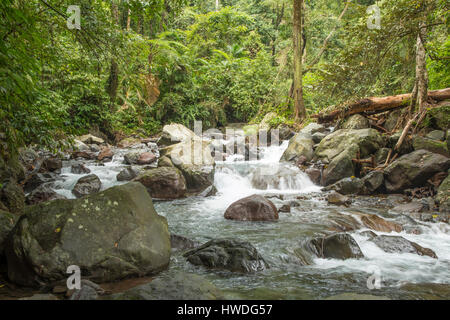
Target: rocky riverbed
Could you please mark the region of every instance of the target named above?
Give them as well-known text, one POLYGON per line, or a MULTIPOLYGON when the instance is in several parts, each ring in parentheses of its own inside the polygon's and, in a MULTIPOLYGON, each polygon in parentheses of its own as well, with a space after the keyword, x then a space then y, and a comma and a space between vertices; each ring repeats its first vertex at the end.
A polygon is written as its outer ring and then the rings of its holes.
POLYGON ((449 133, 442 130, 418 137, 389 165, 379 170, 370 170, 371 166, 384 163, 387 156, 386 149, 395 143, 395 137, 383 135, 367 126, 363 119, 354 116, 340 130, 313 123, 296 133, 284 128, 280 132, 281 142, 262 147, 244 136, 248 128, 233 134, 219 133, 199 135, 180 125, 167 125, 160 136, 148 139, 128 138, 111 145, 101 138, 91 135, 79 137, 70 152, 56 155, 30 148, 22 150, 19 161, 8 163, 10 170, 1 172, 2 184, 0 208, 0 298, 7 299, 330 299, 450 299, 450 251, 448 153, 449 133), (83 279, 81 290, 68 290, 65 284, 68 265, 80 265, 83 279), (240 151, 238 141, 247 142, 240 151))

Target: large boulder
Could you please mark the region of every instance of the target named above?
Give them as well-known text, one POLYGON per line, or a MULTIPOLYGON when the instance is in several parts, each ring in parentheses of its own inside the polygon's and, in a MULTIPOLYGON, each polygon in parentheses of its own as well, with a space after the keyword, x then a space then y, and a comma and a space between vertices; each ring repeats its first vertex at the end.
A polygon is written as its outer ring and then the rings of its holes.
POLYGON ((273 221, 278 220, 278 212, 276 206, 269 200, 259 195, 254 195, 241 199, 233 203, 229 206, 225 212, 224 217, 231 220, 250 221, 273 221))
POLYGON ((389 165, 385 170, 385 184, 387 191, 393 193, 400 192, 406 189, 410 188, 423 186, 426 182, 429 179, 439 172, 446 172, 450 167, 450 159, 442 155, 436 154, 426 150, 421 149, 402 156, 389 165))
POLYGON ((447 147, 447 143, 443 141, 436 140, 425 137, 417 136, 415 136, 413 140, 413 144, 414 150, 418 150, 422 149, 427 150, 431 152, 440 154, 448 157, 450 155, 447 147))
POLYGON ((355 115, 350 116, 345 122, 342 127, 344 129, 363 129, 370 128, 370 124, 368 119, 363 116, 359 114, 355 114, 355 115))
POLYGON ((181 173, 177 168, 169 167, 158 167, 141 172, 134 180, 139 182, 145 186, 152 197, 160 199, 174 199, 184 197, 187 189, 185 179, 181 173))
POLYGON ((398 236, 379 235, 370 239, 373 242, 380 248, 384 251, 390 253, 410 253, 417 254, 423 256, 427 256, 438 259, 434 251, 428 248, 423 247, 414 242, 408 240, 402 237, 398 236))
POLYGON ((109 282, 133 276, 155 274, 168 267, 170 256, 170 238, 166 219, 155 212, 152 201, 145 188, 140 183, 130 183, 114 187, 82 199, 64 200, 57 200, 28 207, 8 237, 5 248, 8 265, 8 277, 12 282, 25 286, 37 286, 62 280, 67 278, 66 268, 71 265, 78 265, 82 271, 82 276, 97 282, 109 282))
POLYGON ((382 172, 378 171, 372 171, 362 178, 360 179, 354 177, 344 178, 333 184, 323 189, 325 191, 329 190, 333 190, 341 194, 347 195, 351 194, 370 195, 376 192, 383 184, 384 180, 384 176, 382 172))
POLYGON ((261 121, 258 128, 259 130, 263 130, 268 132, 271 128, 271 124, 270 123, 273 119, 277 117, 277 114, 274 112, 268 112, 261 121))
POLYGON ((104 297, 105 300, 214 300, 223 299, 223 295, 217 287, 207 280, 200 276, 191 273, 177 272, 175 275, 169 274, 162 275, 153 280, 149 283, 135 287, 124 292, 104 297))
POLYGON ((325 237, 315 238, 310 240, 307 245, 308 249, 318 257, 321 258, 328 258, 344 260, 347 259, 352 259, 363 258, 364 256, 359 246, 355 240, 349 234, 343 233, 338 233, 325 237))
POLYGON ((95 174, 91 174, 80 178, 75 185, 72 191, 73 194, 78 198, 94 193, 96 193, 100 191, 102 185, 101 181, 98 176, 97 177, 95 174))
POLYGON ((76 163, 71 166, 71 173, 76 174, 88 174, 92 171, 90 169, 86 167, 83 163, 76 163))
POLYGON ((427 114, 427 118, 429 118, 429 123, 442 130, 448 130, 450 127, 450 103, 446 100, 441 106, 433 108, 430 108, 427 114))
POLYGON ((159 146, 167 146, 181 142, 187 141, 192 139, 197 135, 193 131, 184 126, 180 124, 172 123, 174 124, 166 125, 163 128, 161 137, 157 142, 159 146))
POLYGON ((341 179, 355 175, 355 169, 352 160, 359 154, 360 158, 364 158, 374 153, 383 146, 384 142, 382 137, 375 129, 361 129, 357 130, 351 129, 342 129, 334 132, 325 137, 319 144, 315 151, 315 158, 316 158, 328 164, 323 173, 322 180, 323 185, 333 184, 341 179))
POLYGON ((66 197, 56 192, 51 188, 51 184, 43 184, 34 190, 29 194, 26 197, 26 203, 29 205, 37 204, 37 203, 55 200, 58 199, 66 199, 66 197))
POLYGON ((310 123, 305 127, 301 130, 301 132, 306 134, 313 135, 313 134, 318 132, 322 132, 322 133, 326 131, 326 128, 321 124, 316 123, 312 122, 313 123, 310 123))
POLYGON ((263 270, 268 267, 265 261, 257 251, 255 247, 248 242, 243 242, 230 239, 219 239, 215 240, 212 240, 196 248, 185 253, 184 255, 190 263, 195 265, 204 266, 210 269, 220 269, 235 272, 249 273, 263 270))
POLYGON ((116 177, 117 181, 130 181, 135 178, 137 177, 138 173, 139 172, 132 167, 126 167, 119 172, 116 177))
POLYGON ((304 156, 306 159, 306 161, 310 161, 313 157, 314 153, 313 149, 314 143, 311 135, 307 133, 299 132, 294 137, 290 139, 288 147, 283 154, 280 161, 297 161, 298 157, 304 156))
POLYGON ((160 157, 166 156, 170 159, 175 166, 184 165, 193 165, 197 166, 206 165, 214 165, 215 160, 211 153, 210 143, 196 136, 195 138, 171 145, 160 150, 160 157))
POLYGON ((180 170, 186 181, 187 192, 194 193, 201 192, 213 185, 214 181, 214 173, 215 171, 213 166, 204 166, 190 165, 180 164, 176 166, 180 170))

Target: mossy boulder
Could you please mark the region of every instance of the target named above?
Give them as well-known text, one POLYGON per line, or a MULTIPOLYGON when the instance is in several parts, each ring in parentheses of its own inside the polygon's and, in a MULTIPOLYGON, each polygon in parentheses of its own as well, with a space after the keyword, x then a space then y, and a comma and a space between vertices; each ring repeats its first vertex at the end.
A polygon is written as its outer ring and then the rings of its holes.
POLYGON ((438 107, 430 108, 428 111, 427 117, 432 126, 442 130, 448 130, 450 127, 450 103, 444 103, 444 104, 438 107))
POLYGON ((384 140, 380 134, 375 129, 361 129, 357 130, 351 129, 340 129, 326 136, 319 144, 315 151, 315 158, 322 161, 327 164, 322 176, 322 185, 330 185, 344 178, 354 176, 355 170, 352 159, 359 154, 360 158, 364 158, 374 153, 384 146, 384 140))
POLYGON ((213 166, 201 166, 180 164, 177 167, 181 172, 184 177, 186 182, 187 192, 194 193, 201 192, 213 184, 214 180, 214 173, 215 171, 213 166))
POLYGON ((57 200, 28 207, 9 235, 4 247, 8 264, 8 277, 14 283, 25 286, 37 286, 56 282, 67 278, 66 268, 71 265, 78 265, 82 271, 82 277, 98 282, 109 282, 129 277, 155 274, 165 269, 169 263, 171 247, 167 221, 154 210, 152 200, 143 186, 135 182, 114 187, 93 195, 89 195, 81 199, 57 200))
POLYGON ((401 192, 405 189, 423 186, 433 175, 439 172, 446 172, 450 167, 450 158, 425 150, 421 149, 402 156, 389 165, 384 171, 385 181, 385 185, 388 192, 392 193, 401 192))
POLYGON ((4 252, 4 244, 10 232, 13 228, 18 218, 18 216, 2 210, 0 210, 0 263, 3 258, 4 252))
POLYGON ((370 124, 368 119, 363 116, 359 114, 356 114, 349 117, 342 126, 343 129, 363 129, 370 128, 370 124))
POLYGON ((16 181, 12 179, 3 184, 0 190, 0 201, 7 207, 9 211, 16 214, 20 214, 23 212, 25 205, 25 196, 24 192, 22 188, 16 181))
POLYGON ((449 151, 447 147, 447 143, 445 141, 441 141, 428 138, 419 136, 415 136, 413 139, 413 144, 414 150, 418 150, 422 149, 426 150, 443 155, 447 156, 448 158, 449 154, 449 151))
POLYGON ((359 246, 355 240, 349 234, 343 233, 339 233, 325 237, 315 238, 309 241, 307 245, 308 249, 318 257, 321 258, 329 258, 342 260, 351 259, 363 258, 364 256, 359 246))

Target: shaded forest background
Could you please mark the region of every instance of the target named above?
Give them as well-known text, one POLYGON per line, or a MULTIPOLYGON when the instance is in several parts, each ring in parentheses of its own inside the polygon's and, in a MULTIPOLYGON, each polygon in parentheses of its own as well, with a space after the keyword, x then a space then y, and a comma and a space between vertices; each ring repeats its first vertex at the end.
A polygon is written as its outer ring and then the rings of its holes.
MULTIPOLYGON (((176 122, 188 125, 194 120, 202 120, 204 128, 223 126, 230 122, 258 122, 268 112, 276 112, 277 116, 271 120, 273 126, 283 123, 293 125, 293 104, 289 93, 293 77, 292 18, 292 0, 220 0, 218 9, 214 0, 101 1, 97 0, 3 0, 0 4, 1 21, 0 26, 0 113, 1 153, 9 152, 24 144, 34 143, 54 148, 69 134, 81 134, 91 130, 100 131, 112 139, 119 133, 149 135, 157 132, 165 123, 176 122), (67 7, 74 4, 81 7, 81 30, 67 28, 67 7)), ((420 25, 426 25, 427 66, 430 90, 448 87, 450 83, 450 51, 448 2, 444 0, 405 0, 391 1, 353 0, 346 8, 346 1, 306 0, 304 6, 303 91, 308 123, 311 115, 324 109, 367 96, 385 96, 413 91, 415 78, 416 40, 420 25), (381 29, 368 29, 366 7, 377 3, 381 10, 381 29)))

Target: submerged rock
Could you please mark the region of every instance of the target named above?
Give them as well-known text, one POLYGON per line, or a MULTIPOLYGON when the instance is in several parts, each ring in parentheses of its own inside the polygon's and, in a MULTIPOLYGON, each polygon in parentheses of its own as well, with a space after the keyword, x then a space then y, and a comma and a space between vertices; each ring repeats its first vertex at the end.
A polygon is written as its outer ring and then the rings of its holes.
POLYGON ((91 174, 80 178, 75 185, 72 191, 73 194, 78 198, 94 193, 96 193, 100 191, 102 185, 100 180, 99 177, 94 174, 91 174))
POLYGON ((363 258, 364 256, 359 246, 355 240, 349 234, 343 233, 338 233, 330 236, 317 238, 310 240, 307 246, 315 255, 321 258, 328 258, 344 260, 347 259, 352 259, 363 258))
POLYGON ((216 240, 212 240, 192 250, 185 253, 184 255, 191 264, 203 266, 212 269, 223 269, 235 272, 249 273, 263 270, 268 267, 265 261, 257 251, 255 247, 248 242, 244 242, 230 239, 218 239, 216 240))
POLYGON ((152 197, 162 199, 174 199, 184 197, 186 193, 186 183, 185 179, 181 173, 177 168, 169 167, 158 167, 141 172, 134 180, 140 182, 145 186, 152 197))
POLYGON ((88 174, 92 171, 90 169, 85 166, 85 165, 81 163, 78 163, 71 166, 71 173, 76 174, 88 174))
POLYGON ((273 203, 269 200, 259 195, 254 195, 241 199, 231 204, 226 210, 224 215, 225 219, 245 221, 273 221, 278 220, 278 213, 277 209, 273 203))
POLYGON ((140 276, 157 273, 166 268, 170 258, 170 238, 166 219, 155 212, 152 201, 144 187, 138 183, 129 183, 108 189, 102 192, 81 199, 65 200, 57 200, 28 207, 10 234, 5 246, 8 265, 8 277, 12 282, 25 286, 37 286, 67 279, 67 266, 76 265, 80 267, 84 276, 88 276, 94 282, 109 282, 133 276, 140 276))
POLYGON ((117 181, 129 181, 137 177, 138 173, 136 170, 131 167, 126 167, 119 172, 116 177, 117 181))
POLYGON ((387 191, 391 193, 400 192, 406 189, 425 185, 427 180, 434 176, 436 173, 444 171, 445 173, 450 167, 450 158, 424 150, 418 150, 409 154, 403 155, 392 163, 386 168, 384 173, 385 177, 385 184, 387 191))
POLYGON ((174 234, 171 234, 170 237, 171 243, 171 247, 172 249, 181 250, 193 249, 199 245, 198 243, 185 237, 174 234))
POLYGON ((428 248, 423 247, 414 242, 408 240, 402 237, 398 236, 379 235, 370 239, 373 242, 384 251, 390 253, 410 253, 417 254, 421 256, 428 256, 437 259, 437 257, 434 251, 428 248))
POLYGON ((190 273, 178 272, 174 275, 170 274, 160 276, 149 283, 138 286, 121 293, 105 297, 104 300, 214 300, 223 299, 223 296, 220 290, 214 285, 202 277, 190 273))

